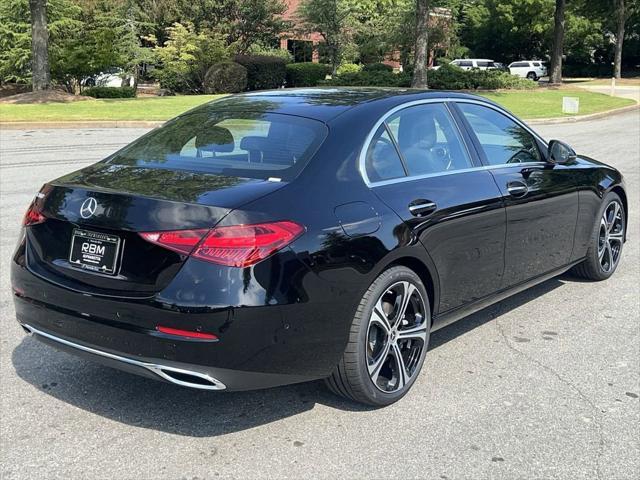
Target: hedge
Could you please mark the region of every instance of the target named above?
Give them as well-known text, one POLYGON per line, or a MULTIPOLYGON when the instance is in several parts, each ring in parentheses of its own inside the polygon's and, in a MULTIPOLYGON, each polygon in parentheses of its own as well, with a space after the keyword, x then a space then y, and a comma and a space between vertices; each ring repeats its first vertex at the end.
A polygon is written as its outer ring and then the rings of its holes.
POLYGON ((358 72, 346 73, 336 75, 331 79, 321 83, 325 85, 340 86, 366 86, 389 87, 409 87, 412 79, 409 75, 402 73, 397 74, 392 72, 379 70, 377 71, 363 71, 358 72))
POLYGON ((83 95, 92 97, 97 98, 132 98, 136 97, 136 89, 133 87, 107 87, 97 86, 93 87, 85 88, 82 92, 83 95))
POLYGON ((288 87, 312 87, 318 85, 320 81, 324 80, 327 75, 331 72, 331 65, 309 62, 305 62, 303 63, 294 63, 286 65, 286 83, 288 87))
POLYGON ((435 70, 428 71, 428 83, 430 88, 446 90, 457 90, 464 89, 468 90, 479 89, 528 89, 537 87, 537 83, 530 80, 521 78, 499 70, 481 70, 477 69, 465 70, 455 65, 446 64, 435 70))
POLYGON ((214 93, 236 93, 244 91, 247 87, 247 69, 238 63, 230 61, 225 61, 213 65, 206 73, 203 84, 205 93, 209 94, 214 93))
POLYGON ((362 66, 357 64, 351 63, 345 63, 340 65, 337 69, 337 74, 339 75, 347 73, 356 73, 361 71, 362 70, 362 66))
POLYGON ((283 87, 286 77, 286 61, 279 57, 260 55, 239 55, 235 57, 235 61, 246 68, 247 72, 247 89, 252 90, 271 89, 283 87))
POLYGON ((393 68, 389 65, 381 63, 374 63, 372 64, 366 64, 362 67, 362 71, 369 72, 393 72, 393 68))

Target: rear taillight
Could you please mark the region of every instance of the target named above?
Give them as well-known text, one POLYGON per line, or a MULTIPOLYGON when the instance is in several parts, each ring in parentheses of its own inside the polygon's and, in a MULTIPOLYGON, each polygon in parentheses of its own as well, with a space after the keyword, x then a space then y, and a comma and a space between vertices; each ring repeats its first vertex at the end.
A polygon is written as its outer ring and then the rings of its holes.
POLYGON ((208 229, 199 229, 197 230, 187 230, 156 232, 145 232, 140 234, 145 240, 183 254, 189 255, 196 246, 209 231, 208 229))
POLYGON ((42 223, 47 219, 41 212, 34 202, 29 207, 23 218, 22 225, 25 226, 30 226, 42 223))
POLYGON ((145 232, 140 234, 145 240, 172 250, 214 263, 234 267, 247 267, 257 263, 289 244, 304 232, 304 227, 292 221, 280 221, 257 224, 217 227, 210 230, 185 230, 165 232, 145 232))

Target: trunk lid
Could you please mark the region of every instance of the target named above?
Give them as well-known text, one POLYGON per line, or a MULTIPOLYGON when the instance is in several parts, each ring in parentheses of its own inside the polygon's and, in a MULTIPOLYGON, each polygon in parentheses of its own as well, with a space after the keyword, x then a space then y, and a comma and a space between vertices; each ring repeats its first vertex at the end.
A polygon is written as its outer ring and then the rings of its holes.
POLYGON ((147 168, 99 163, 46 184, 36 198, 37 206, 47 219, 44 223, 27 227, 27 265, 32 272, 48 280, 85 293, 132 297, 145 297, 150 296, 166 287, 185 261, 187 256, 150 243, 140 237, 139 232, 212 228, 233 209, 282 188, 286 183, 159 168, 147 168), (78 257, 78 253, 72 254, 72 242, 81 242, 92 236, 106 241, 96 247, 107 244, 109 269, 89 269, 73 263, 78 257))

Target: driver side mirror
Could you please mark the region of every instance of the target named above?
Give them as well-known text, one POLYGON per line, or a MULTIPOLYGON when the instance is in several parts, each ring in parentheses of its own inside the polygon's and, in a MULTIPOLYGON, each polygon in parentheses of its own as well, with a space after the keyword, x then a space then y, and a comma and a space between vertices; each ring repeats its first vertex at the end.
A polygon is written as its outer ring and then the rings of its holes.
POLYGON ((558 140, 551 140, 548 145, 548 158, 550 162, 558 164, 563 164, 568 163, 574 161, 577 157, 576 152, 567 144, 558 140))

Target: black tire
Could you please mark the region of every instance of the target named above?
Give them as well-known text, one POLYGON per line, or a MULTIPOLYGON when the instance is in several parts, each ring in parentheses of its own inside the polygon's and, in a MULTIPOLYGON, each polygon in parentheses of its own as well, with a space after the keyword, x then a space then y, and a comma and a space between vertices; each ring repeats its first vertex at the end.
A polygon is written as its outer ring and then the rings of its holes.
POLYGON ((429 299, 423 283, 417 274, 404 266, 395 266, 385 271, 373 282, 364 295, 356 311, 351 327, 348 343, 344 353, 332 375, 326 379, 326 384, 332 392, 355 401, 378 407, 387 406, 401 399, 411 388, 419 374, 427 351, 431 324, 429 299), (373 320, 375 306, 383 308, 383 314, 388 321, 389 330, 382 328, 383 323, 373 320), (398 363, 394 365, 397 351, 402 359, 403 372, 389 379, 385 375, 392 377, 395 369, 399 373, 398 363), (406 309, 403 295, 399 301, 400 291, 409 292, 406 309), (378 364, 377 373, 370 374, 369 369, 378 364), (398 318, 394 328, 390 316, 398 318), (375 375, 377 383, 375 385, 371 375, 375 375), (418 331, 423 337, 418 338, 418 331), (378 355, 373 351, 378 348, 378 355), (393 309, 387 314, 389 308, 393 309), (395 301, 391 304, 392 297, 395 301), (377 360, 371 356, 377 356, 377 360))
POLYGON ((526 77, 526 78, 530 80, 537 81, 538 79, 538 78, 535 72, 529 72, 526 77))
MULTIPOLYGON (((598 213, 590 240, 586 258, 583 262, 577 265, 572 269, 572 273, 579 277, 594 281, 600 281, 605 280, 611 277, 617 268, 622 254, 626 225, 626 214, 623 203, 618 195, 613 192, 609 192, 604 198, 598 213), (610 212, 610 208, 615 202, 619 207, 620 217, 615 219, 616 225, 613 226, 622 239, 619 243, 616 240, 615 244, 619 245, 619 250, 610 258, 614 261, 605 269, 607 263, 605 257, 601 258, 599 254, 602 250, 602 222, 605 211, 610 212)), ((609 252, 613 252, 616 247, 610 247, 609 252)), ((609 243, 609 237, 605 240, 609 243)))

